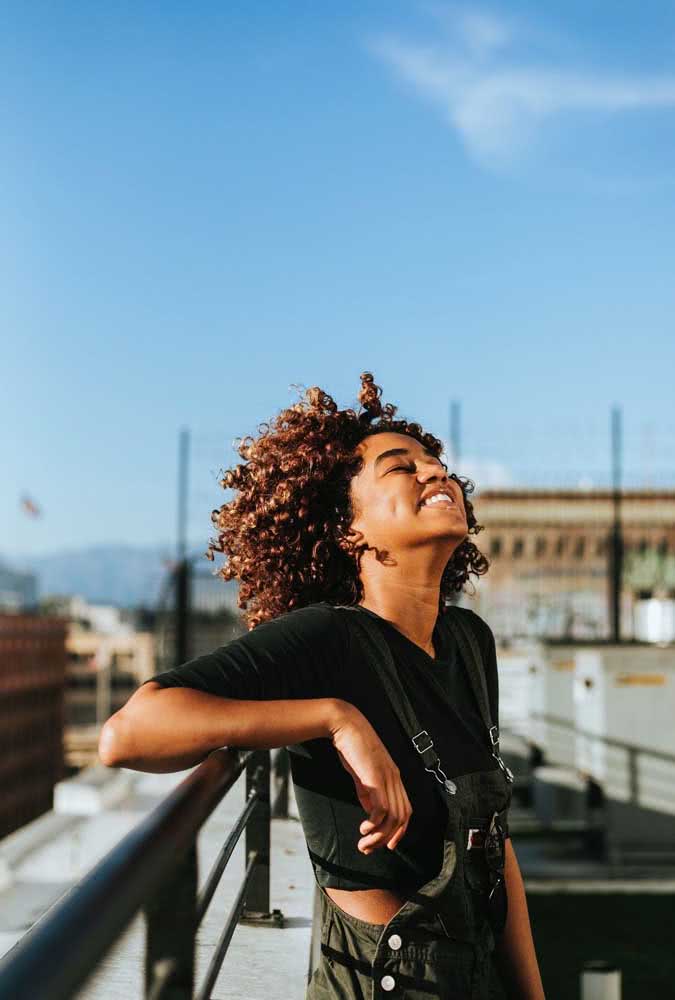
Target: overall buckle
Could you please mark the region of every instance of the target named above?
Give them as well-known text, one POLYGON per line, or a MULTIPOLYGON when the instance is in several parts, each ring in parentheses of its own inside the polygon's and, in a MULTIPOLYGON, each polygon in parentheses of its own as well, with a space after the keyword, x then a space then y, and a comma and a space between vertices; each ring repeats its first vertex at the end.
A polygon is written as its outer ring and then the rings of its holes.
POLYGON ((426 730, 423 730, 415 736, 412 737, 412 741, 418 753, 422 754, 434 746, 433 741, 426 730), (424 747, 420 747, 417 742, 419 740, 425 736, 428 742, 424 747))

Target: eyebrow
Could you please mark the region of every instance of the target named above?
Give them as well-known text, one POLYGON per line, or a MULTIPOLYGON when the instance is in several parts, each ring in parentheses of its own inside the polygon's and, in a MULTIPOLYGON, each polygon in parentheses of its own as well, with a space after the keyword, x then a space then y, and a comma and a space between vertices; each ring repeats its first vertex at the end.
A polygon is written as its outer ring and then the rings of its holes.
MULTIPOLYGON (((376 469, 380 462, 389 457, 397 455, 410 455, 410 449, 402 447, 397 448, 393 448, 383 452, 375 459, 374 466, 376 469)), ((435 458, 440 462, 440 458, 433 453, 430 449, 423 448, 424 453, 429 456, 435 458)))

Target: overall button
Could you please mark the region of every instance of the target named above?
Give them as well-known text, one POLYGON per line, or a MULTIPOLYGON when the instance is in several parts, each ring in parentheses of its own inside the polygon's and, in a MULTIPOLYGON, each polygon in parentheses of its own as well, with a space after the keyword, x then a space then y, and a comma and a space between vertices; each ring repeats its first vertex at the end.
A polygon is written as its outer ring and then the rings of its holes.
POLYGON ((384 975, 381 980, 381 985, 382 989, 386 991, 392 991, 395 987, 395 980, 393 976, 389 975, 384 975))
POLYGON ((399 950, 402 944, 402 939, 398 934, 394 933, 388 939, 388 943, 389 947, 393 950, 399 950))

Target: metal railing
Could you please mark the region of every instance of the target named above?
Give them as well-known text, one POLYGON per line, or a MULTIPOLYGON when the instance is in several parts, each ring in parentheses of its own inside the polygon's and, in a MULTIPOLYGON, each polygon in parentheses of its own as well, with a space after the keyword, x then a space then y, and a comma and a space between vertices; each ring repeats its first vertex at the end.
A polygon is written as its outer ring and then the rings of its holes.
POLYGON ((0 961, 0 996, 20 1000, 69 1000, 84 984, 136 914, 142 909, 146 924, 144 1000, 209 1000, 237 923, 283 927, 284 917, 278 908, 270 911, 270 819, 287 816, 289 771, 287 750, 235 750, 224 748, 211 752, 166 798, 28 931, 0 961), (201 985, 195 993, 195 936, 240 835, 245 829, 245 873, 201 985), (246 800, 199 894, 196 838, 201 828, 244 770, 246 774, 246 800), (275 801, 270 805, 270 777, 275 776, 275 801))
POLYGON ((531 712, 531 719, 566 730, 575 738, 584 740, 588 746, 596 745, 600 747, 620 751, 625 755, 625 767, 628 790, 628 800, 635 805, 639 805, 641 801, 640 772, 640 760, 651 760, 675 766, 675 755, 670 753, 595 733, 578 726, 575 721, 549 713, 531 712))

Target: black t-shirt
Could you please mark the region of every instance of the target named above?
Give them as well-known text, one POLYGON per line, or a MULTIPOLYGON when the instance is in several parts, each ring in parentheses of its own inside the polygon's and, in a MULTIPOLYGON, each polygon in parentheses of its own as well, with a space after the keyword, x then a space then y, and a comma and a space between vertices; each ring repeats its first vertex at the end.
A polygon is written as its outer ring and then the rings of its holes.
MULTIPOLYGON (((368 719, 398 767, 413 810, 407 829, 399 844, 401 855, 382 846, 367 856, 358 851, 359 827, 366 814, 357 797, 353 779, 343 766, 329 738, 311 739, 289 748, 295 794, 309 853, 320 885, 345 889, 416 889, 437 874, 442 862, 444 819, 442 802, 412 743, 401 727, 377 675, 363 657, 353 631, 354 612, 318 602, 269 620, 211 652, 149 678, 165 686, 186 686, 229 698, 257 700, 334 697, 353 703, 368 719)), ((362 609, 378 624, 393 656, 401 680, 422 727, 429 732, 447 777, 497 768, 471 685, 449 626, 440 614, 433 632, 434 659, 388 621, 368 609, 362 609), (432 672, 448 692, 447 702, 442 701, 429 678, 432 672)), ((498 725, 498 684, 495 642, 490 626, 471 609, 457 608, 474 632, 482 652, 493 722, 498 725)))

